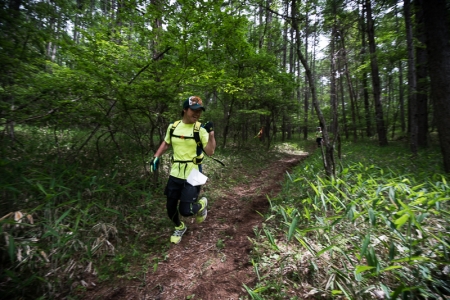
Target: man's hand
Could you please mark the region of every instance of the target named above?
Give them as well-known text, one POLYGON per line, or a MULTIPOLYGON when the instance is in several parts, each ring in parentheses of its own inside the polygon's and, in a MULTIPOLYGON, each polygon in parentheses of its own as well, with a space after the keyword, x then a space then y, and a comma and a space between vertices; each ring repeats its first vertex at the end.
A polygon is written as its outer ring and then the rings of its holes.
POLYGON ((157 157, 153 157, 153 158, 150 163, 150 171, 153 172, 157 170, 159 165, 159 158, 157 157))
POLYGON ((213 122, 209 121, 207 121, 204 125, 203 123, 203 126, 206 130, 209 134, 212 131, 214 131, 213 124, 213 122))

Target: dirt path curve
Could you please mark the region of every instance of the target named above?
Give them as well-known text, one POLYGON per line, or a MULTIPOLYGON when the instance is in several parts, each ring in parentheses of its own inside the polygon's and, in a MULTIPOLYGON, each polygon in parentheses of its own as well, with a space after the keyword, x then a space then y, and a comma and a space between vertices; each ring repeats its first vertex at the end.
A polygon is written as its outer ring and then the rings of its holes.
MULTIPOLYGON (((202 224, 195 224, 195 218, 182 218, 189 228, 178 245, 171 245, 165 260, 158 263, 157 270, 149 269, 143 282, 121 282, 113 288, 108 287, 86 295, 85 299, 97 299, 114 300, 119 299, 136 300, 181 300, 185 299, 204 300, 238 300, 240 296, 248 295, 244 288, 243 283, 252 288, 256 282, 256 277, 249 256, 252 246, 247 237, 254 237, 254 227, 260 226, 263 219, 260 214, 264 214, 270 207, 266 196, 273 197, 281 191, 286 172, 298 164, 307 157, 307 153, 299 154, 284 154, 259 173, 253 176, 246 174, 248 183, 242 182, 209 202, 207 219, 202 224)), ((210 181, 213 189, 215 180, 210 181)))
MULTIPOLYGON (((273 196, 280 192, 286 171, 299 163, 307 155, 294 155, 290 154, 277 161, 263 171, 256 177, 251 179, 248 184, 242 183, 230 190, 222 197, 215 200, 208 210, 208 216, 204 223, 196 224, 194 218, 186 219, 188 229, 180 244, 171 246, 167 260, 160 262, 156 272, 149 271, 146 280, 146 288, 140 291, 138 299, 150 299, 167 300, 190 299, 216 300, 221 299, 237 299, 246 293, 242 285, 252 286, 255 282, 255 274, 249 259, 249 253, 253 247, 247 237, 254 236, 253 228, 261 224, 262 218, 258 212, 266 212, 269 207, 267 196, 273 196)), ((133 297, 124 297, 123 299, 137 299, 133 297)))

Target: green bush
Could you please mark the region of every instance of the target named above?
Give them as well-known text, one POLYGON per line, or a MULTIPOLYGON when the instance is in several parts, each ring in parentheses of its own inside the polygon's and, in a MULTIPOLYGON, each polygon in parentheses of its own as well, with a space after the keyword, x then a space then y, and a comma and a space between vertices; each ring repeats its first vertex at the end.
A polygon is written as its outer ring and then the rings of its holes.
POLYGON ((271 201, 271 212, 259 237, 254 239, 254 261, 261 279, 256 289, 263 287, 272 287, 260 292, 269 299, 284 299, 281 295, 294 291, 306 291, 297 293, 295 300, 308 297, 328 299, 344 297, 351 299, 371 299, 383 296, 387 299, 439 298, 450 294, 448 256, 450 239, 448 235, 449 225, 448 200, 450 196, 448 176, 435 171, 440 169, 440 153, 436 150, 423 150, 418 157, 411 157, 403 145, 394 145, 382 148, 363 143, 343 146, 345 155, 340 162, 340 172, 335 178, 329 179, 324 176, 320 154, 318 150, 287 177, 283 193, 271 201))

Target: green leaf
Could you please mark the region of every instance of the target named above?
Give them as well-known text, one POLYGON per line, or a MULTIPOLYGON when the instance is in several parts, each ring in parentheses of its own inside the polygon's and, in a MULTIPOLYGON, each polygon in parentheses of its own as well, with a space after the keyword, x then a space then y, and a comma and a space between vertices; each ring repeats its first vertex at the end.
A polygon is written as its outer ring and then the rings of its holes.
POLYGON ((359 274, 365 271, 374 269, 376 267, 372 266, 362 265, 357 265, 355 271, 355 275, 359 274))
POLYGON ((264 231, 274 249, 279 250, 273 237, 270 231, 265 228, 264 227, 264 231))
POLYGON ((406 257, 398 259, 392 260, 392 262, 397 262, 395 263, 402 262, 417 262, 424 261, 422 262, 429 261, 430 261, 430 258, 422 256, 414 256, 412 257, 406 257))
POLYGON ((316 257, 318 257, 324 253, 325 252, 330 250, 334 248, 334 245, 330 245, 332 246, 329 246, 323 249, 318 252, 317 251, 316 257))
POLYGON ((59 237, 60 236, 58 232, 53 228, 45 224, 44 225, 45 228, 46 226, 47 230, 42 236, 41 239, 43 239, 51 235, 57 237, 59 237))
POLYGON ((8 253, 12 264, 13 262, 14 264, 15 256, 15 248, 16 250, 14 238, 10 235, 8 235, 8 253))
POLYGON ((363 241, 362 248, 361 246, 360 256, 362 257, 364 256, 368 246, 370 242, 370 233, 368 233, 365 237, 363 241))
POLYGON ((308 250, 311 254, 316 255, 315 251, 311 248, 309 244, 307 243, 306 242, 303 237, 298 237, 300 236, 295 235, 295 237, 299 242, 301 244, 308 250))
POLYGON ((399 218, 394 221, 394 224, 398 225, 396 227, 397 230, 401 227, 408 221, 410 216, 407 214, 402 215, 400 218, 399 218))
POLYGON ((389 248, 389 259, 392 260, 393 260, 396 254, 396 248, 394 243, 392 242, 391 241, 389 248))
POLYGON ((243 285, 244 287, 247 292, 251 297, 254 300, 263 300, 263 298, 256 292, 252 290, 244 284, 243 285))
POLYGON ((395 266, 390 266, 381 270, 380 272, 391 271, 389 270, 398 269, 404 268, 402 266, 398 265, 393 265, 395 266))
POLYGON ((372 207, 371 209, 370 207, 368 212, 371 225, 373 225, 373 227, 376 223, 376 219, 374 211, 373 212, 372 207))
POLYGON ((36 183, 36 184, 39 189, 43 194, 47 195, 47 193, 43 187, 40 183, 36 183))
POLYGON ((120 215, 120 212, 116 210, 106 207, 102 206, 101 204, 95 203, 96 206, 106 211, 108 211, 118 215, 120 215))
POLYGON ((303 214, 307 220, 310 220, 310 216, 311 217, 309 209, 305 206, 304 209, 304 214, 303 214))
POLYGON ((299 217, 297 216, 295 216, 290 225, 288 235, 288 241, 291 241, 291 239, 293 235, 294 234, 298 223, 299 217))
POLYGON ((55 227, 58 226, 59 223, 69 214, 72 209, 73 208, 69 208, 63 215, 61 215, 55 223, 55 227))

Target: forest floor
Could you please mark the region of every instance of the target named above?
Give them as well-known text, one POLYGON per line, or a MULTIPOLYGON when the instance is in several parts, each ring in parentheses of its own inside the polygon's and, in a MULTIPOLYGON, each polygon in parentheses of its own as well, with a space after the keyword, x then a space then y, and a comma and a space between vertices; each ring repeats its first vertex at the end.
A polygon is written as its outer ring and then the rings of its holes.
POLYGON ((144 280, 138 281, 124 281, 117 283, 114 287, 98 286, 86 293, 84 299, 151 299, 156 300, 201 299, 205 300, 212 299, 238 299, 248 295, 243 284, 254 288, 257 278, 249 256, 253 246, 247 237, 255 237, 254 228, 262 226, 263 216, 271 208, 267 197, 273 198, 281 191, 286 172, 298 164, 307 157, 308 153, 304 152, 284 153, 256 174, 244 174, 248 180, 242 181, 228 190, 223 190, 219 197, 210 202, 208 208, 208 215, 205 221, 200 224, 195 223, 195 218, 186 218, 182 219, 189 228, 178 245, 171 245, 164 260, 158 263, 156 271, 152 268, 147 271, 144 280))

